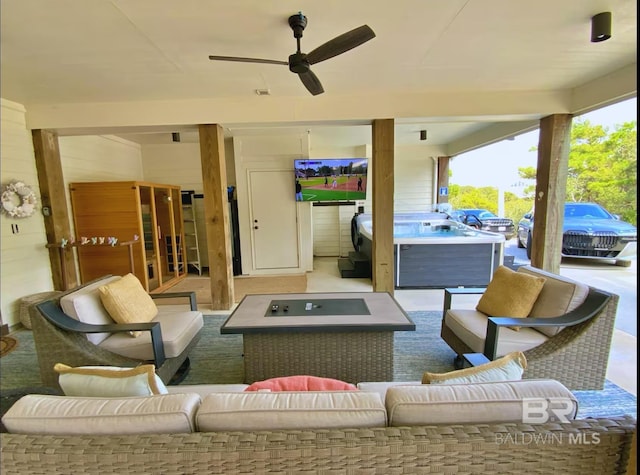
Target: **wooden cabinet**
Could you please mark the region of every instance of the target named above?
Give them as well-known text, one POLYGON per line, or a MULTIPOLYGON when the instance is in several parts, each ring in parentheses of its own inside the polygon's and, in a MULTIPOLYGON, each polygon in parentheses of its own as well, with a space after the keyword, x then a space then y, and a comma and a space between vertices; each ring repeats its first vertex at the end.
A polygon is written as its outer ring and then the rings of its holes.
POLYGON ((82 283, 107 274, 123 275, 129 272, 133 264, 133 271, 147 291, 162 291, 186 276, 186 265, 184 261, 184 237, 180 186, 134 181, 122 182, 78 182, 69 184, 76 240, 115 237, 119 242, 135 240, 140 241, 132 246, 132 258, 126 247, 81 245, 77 246, 79 269, 82 283))

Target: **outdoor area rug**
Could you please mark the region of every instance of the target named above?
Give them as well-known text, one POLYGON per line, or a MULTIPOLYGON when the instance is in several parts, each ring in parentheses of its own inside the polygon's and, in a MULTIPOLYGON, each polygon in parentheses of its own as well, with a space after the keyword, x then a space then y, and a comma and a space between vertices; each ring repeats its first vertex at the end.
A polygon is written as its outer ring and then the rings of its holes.
MULTIPOLYGON (((440 327, 441 313, 435 311, 407 312, 416 325, 416 332, 397 332, 395 338, 394 381, 420 381, 424 371, 444 372, 453 370, 454 353, 440 337, 440 327)), ((226 317, 225 315, 205 316, 203 333, 200 341, 190 356, 191 364, 190 372, 181 384, 204 384, 241 383, 243 379, 242 351, 242 335, 221 335, 219 330, 226 317)), ((37 359, 31 330, 22 330, 11 334, 19 343, 16 349, 6 356, 0 359, 0 390, 16 388, 41 386, 37 359)), ((608 417, 627 414, 637 417, 637 398, 608 380, 603 391, 573 391, 579 402, 578 417, 608 417)))

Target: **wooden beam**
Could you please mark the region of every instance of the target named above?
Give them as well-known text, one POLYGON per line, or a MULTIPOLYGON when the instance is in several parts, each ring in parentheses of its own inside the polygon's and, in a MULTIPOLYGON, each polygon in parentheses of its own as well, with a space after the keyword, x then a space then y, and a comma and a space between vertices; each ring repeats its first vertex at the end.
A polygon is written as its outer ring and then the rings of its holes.
POLYGON ((372 251, 372 278, 373 292, 389 292, 392 296, 395 288, 394 277, 394 258, 393 235, 394 207, 394 119, 378 119, 373 121, 372 128, 372 152, 373 178, 372 215, 373 234, 372 251))
MULTIPOLYGON (((68 240, 72 236, 70 225, 71 220, 66 198, 65 187, 59 150, 58 135, 53 131, 37 129, 32 131, 35 159, 41 197, 42 210, 49 208, 48 214, 43 212, 47 243, 42 245, 61 243, 63 238, 68 240)), ((49 256, 54 290, 64 290, 78 286, 79 280, 77 275, 74 256, 72 252, 66 253, 62 260, 56 248, 49 248, 49 256)))
POLYGON ((538 152, 536 187, 536 191, 534 203, 534 232, 532 236, 531 253, 531 265, 538 268, 554 273, 559 274, 560 269, 562 242, 562 231, 568 169, 568 160, 570 145, 570 134, 573 115, 567 114, 557 114, 541 119, 538 152))
POLYGON ((449 173, 450 157, 446 156, 441 156, 443 157, 438 157, 437 176, 437 197, 436 201, 438 204, 443 203, 448 203, 448 193, 445 195, 441 195, 440 190, 445 187, 448 191, 449 183, 449 173))
POLYGON ((223 130, 221 126, 217 124, 199 125, 199 131, 203 186, 203 194, 205 217, 211 292, 212 308, 216 310, 226 310, 231 308, 234 303, 233 270, 232 261, 232 247, 230 229, 230 217, 228 201, 226 168, 223 130))

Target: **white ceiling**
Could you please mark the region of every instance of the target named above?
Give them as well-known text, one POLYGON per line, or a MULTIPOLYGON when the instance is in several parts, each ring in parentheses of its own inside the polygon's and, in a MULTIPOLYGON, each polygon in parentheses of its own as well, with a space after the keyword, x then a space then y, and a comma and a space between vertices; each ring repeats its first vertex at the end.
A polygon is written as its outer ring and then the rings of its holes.
MULTIPOLYGON (((633 0, 397 0, 326 0, 320 1, 244 0, 222 1, 200 0, 2 0, 0 5, 1 97, 25 105, 28 110, 72 104, 88 107, 95 104, 164 101, 225 100, 233 106, 234 101, 271 101, 274 107, 286 108, 289 103, 322 104, 325 96, 348 107, 351 97, 367 95, 392 104, 394 95, 429 94, 476 96, 498 92, 529 93, 572 90, 593 82, 606 89, 606 82, 596 80, 637 63, 637 6, 633 0), (287 18, 301 10, 309 21, 300 45, 306 53, 334 37, 366 23, 376 32, 376 38, 348 52, 311 67, 326 89, 324 95, 311 97, 294 73, 280 65, 209 61, 208 54, 284 60, 297 49, 287 18), (604 10, 613 12, 612 39, 601 43, 590 43, 590 17, 604 10), (256 97, 255 89, 269 89, 270 97, 256 97)), ((413 116, 396 119, 396 142, 418 141, 419 130, 428 129, 428 143, 445 143, 478 132, 492 123, 535 120, 555 111, 521 111, 514 108, 512 116, 495 114, 451 117, 428 116, 417 107, 413 116)), ((197 140, 197 121, 180 121, 121 129, 119 134, 142 143, 171 141, 170 131, 180 131, 184 140, 197 140)), ((371 133, 369 115, 356 122, 270 122, 269 127, 298 127, 318 133, 343 134, 345 143, 371 133)), ((227 133, 250 133, 267 125, 254 117, 252 121, 224 122, 227 133)), ((100 132, 93 123, 86 122, 87 131, 100 132)), ((611 95, 609 102, 622 99, 611 95)), ((77 133, 70 129, 60 134, 77 133)))

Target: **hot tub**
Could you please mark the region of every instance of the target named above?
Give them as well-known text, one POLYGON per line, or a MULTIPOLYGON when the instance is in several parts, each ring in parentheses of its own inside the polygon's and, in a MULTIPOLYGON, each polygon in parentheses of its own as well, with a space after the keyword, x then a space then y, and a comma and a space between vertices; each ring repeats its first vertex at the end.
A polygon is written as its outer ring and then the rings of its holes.
MULTIPOLYGON (((503 235, 479 230, 447 218, 447 214, 437 213, 396 213, 394 217, 394 268, 395 288, 487 287, 495 270, 502 264, 505 239, 503 235)), ((372 219, 370 214, 359 214, 353 218, 354 246, 371 260, 372 250, 372 219)))

